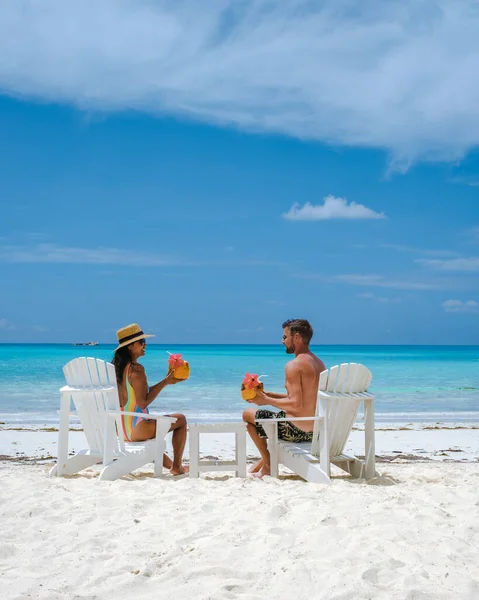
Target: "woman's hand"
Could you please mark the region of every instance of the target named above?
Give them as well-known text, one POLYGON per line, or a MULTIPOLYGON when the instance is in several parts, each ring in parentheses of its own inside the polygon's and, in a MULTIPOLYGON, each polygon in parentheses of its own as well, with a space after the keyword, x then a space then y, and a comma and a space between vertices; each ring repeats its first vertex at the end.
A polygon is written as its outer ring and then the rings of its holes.
POLYGON ((172 385, 180 382, 184 380, 180 379, 177 379, 174 375, 174 370, 170 370, 172 371, 169 371, 164 380, 166 385, 172 385))

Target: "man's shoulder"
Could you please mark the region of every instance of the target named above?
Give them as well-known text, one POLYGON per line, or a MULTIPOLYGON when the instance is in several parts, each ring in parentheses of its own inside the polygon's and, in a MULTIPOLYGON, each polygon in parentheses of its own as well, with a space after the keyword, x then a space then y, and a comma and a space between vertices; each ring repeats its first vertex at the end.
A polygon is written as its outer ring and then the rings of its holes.
POLYGON ((314 359, 317 365, 320 369, 320 373, 328 369, 327 368, 322 360, 317 355, 313 354, 314 359))
POLYGON ((304 369, 311 365, 311 356, 304 354, 300 354, 286 364, 286 369, 291 372, 304 369))
POLYGON ((301 369, 301 363, 302 362, 298 361, 298 357, 295 357, 295 358, 289 361, 285 366, 285 370, 286 374, 293 374, 301 369))
POLYGON ((323 361, 317 356, 311 352, 306 354, 301 354, 294 358, 287 366, 290 365, 292 369, 315 369, 319 367, 321 371, 326 370, 326 368, 323 361))

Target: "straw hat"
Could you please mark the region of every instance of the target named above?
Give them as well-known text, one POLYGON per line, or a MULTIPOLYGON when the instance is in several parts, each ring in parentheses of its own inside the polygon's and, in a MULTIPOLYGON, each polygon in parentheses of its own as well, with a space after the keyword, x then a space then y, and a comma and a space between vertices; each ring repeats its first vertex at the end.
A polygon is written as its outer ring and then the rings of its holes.
POLYGON ((119 344, 115 351, 122 347, 126 346, 134 342, 147 338, 156 337, 152 334, 145 334, 141 329, 138 324, 134 323, 122 328, 117 331, 117 336, 119 344))

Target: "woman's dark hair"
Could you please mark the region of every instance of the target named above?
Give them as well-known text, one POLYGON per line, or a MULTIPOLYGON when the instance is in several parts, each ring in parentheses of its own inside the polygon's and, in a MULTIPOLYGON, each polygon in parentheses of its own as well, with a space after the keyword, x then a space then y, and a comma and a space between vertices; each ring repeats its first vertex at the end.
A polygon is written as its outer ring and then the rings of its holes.
POLYGON ((112 363, 115 368, 117 383, 120 384, 122 383, 123 373, 126 366, 131 360, 131 356, 129 351, 128 346, 124 346, 115 351, 114 358, 113 356, 112 363))

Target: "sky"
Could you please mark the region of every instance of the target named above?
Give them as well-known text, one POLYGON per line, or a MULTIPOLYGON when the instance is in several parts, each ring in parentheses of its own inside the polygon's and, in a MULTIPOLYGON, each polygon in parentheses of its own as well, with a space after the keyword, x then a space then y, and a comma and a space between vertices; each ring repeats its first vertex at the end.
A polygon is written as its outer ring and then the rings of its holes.
POLYGON ((160 343, 280 343, 284 319, 305 317, 312 322, 316 344, 479 344, 479 18, 479 6, 471 1, 334 2, 233 0, 199 2, 191 0, 82 0, 0 0, 0 342, 115 342, 115 330, 136 321, 160 343))

